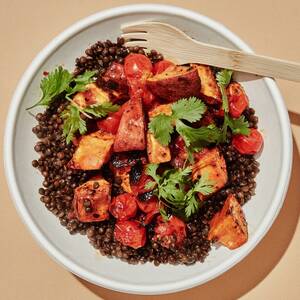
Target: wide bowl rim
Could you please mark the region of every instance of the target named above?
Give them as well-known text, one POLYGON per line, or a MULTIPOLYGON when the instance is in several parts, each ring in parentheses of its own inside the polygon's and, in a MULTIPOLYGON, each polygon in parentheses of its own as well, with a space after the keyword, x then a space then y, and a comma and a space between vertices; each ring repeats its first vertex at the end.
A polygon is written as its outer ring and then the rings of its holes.
POLYGON ((181 16, 202 24, 217 32, 229 40, 239 48, 247 52, 253 52, 249 46, 223 25, 205 16, 177 6, 156 4, 132 4, 104 10, 84 18, 69 27, 53 39, 35 58, 26 70, 21 78, 13 95, 8 112, 4 136, 3 150, 4 156, 4 167, 7 181, 11 197, 17 210, 23 221, 28 227, 30 232, 44 250, 57 262, 73 273, 82 278, 97 285, 117 291, 130 293, 150 295, 170 293, 190 288, 208 281, 222 274, 242 260, 261 240, 265 235, 273 223, 281 208, 286 194, 291 173, 292 159, 292 138, 290 124, 288 114, 283 99, 277 86, 273 79, 265 78, 264 81, 268 87, 276 107, 280 122, 283 139, 283 159, 281 165, 281 174, 278 183, 277 191, 271 206, 260 227, 256 232, 254 237, 244 246, 242 251, 233 256, 217 267, 205 273, 195 277, 176 282, 151 285, 136 285, 127 283, 123 283, 116 280, 109 280, 86 270, 78 265, 68 257, 64 255, 44 236, 31 216, 24 203, 17 183, 13 157, 13 145, 17 114, 19 109, 20 104, 29 84, 39 68, 50 55, 62 44, 75 34, 96 23, 112 17, 134 13, 158 13, 162 12, 167 14, 181 16))

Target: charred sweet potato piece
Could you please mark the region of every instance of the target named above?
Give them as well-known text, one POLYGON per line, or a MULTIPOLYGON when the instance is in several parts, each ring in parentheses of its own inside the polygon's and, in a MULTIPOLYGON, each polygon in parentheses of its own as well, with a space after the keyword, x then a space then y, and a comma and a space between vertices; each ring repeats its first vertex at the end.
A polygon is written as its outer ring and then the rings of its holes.
POLYGON ((192 65, 197 68, 198 74, 200 78, 201 82, 201 89, 200 91, 201 97, 206 103, 211 104, 218 104, 222 103, 221 93, 219 88, 214 74, 212 71, 210 66, 202 65, 192 65))
POLYGON ((220 243, 228 248, 232 250, 237 248, 244 244, 248 239, 248 234, 247 223, 244 214, 240 205, 236 199, 233 195, 229 195, 224 204, 222 210, 213 217, 210 223, 210 230, 208 234, 208 240, 215 241, 220 243))
POLYGON ((86 85, 86 90, 83 92, 78 92, 73 98, 73 102, 77 104, 79 107, 84 108, 87 106, 97 104, 102 104, 110 101, 109 93, 100 88, 94 83, 89 83, 91 84, 86 85))
MULTIPOLYGON (((192 178, 194 181, 204 174, 208 174, 208 178, 214 182, 213 193, 217 192, 220 189, 225 186, 228 178, 227 173, 226 164, 224 159, 217 148, 211 149, 205 149, 198 153, 194 154, 195 162, 192 168, 192 178)), ((203 195, 199 195, 200 199, 204 199, 203 195)))
POLYGON ((90 180, 76 188, 74 194, 74 198, 73 203, 75 214, 79 221, 84 222, 96 222, 105 220, 109 218, 109 207, 111 198, 110 193, 111 186, 106 180, 102 179, 93 179, 95 180, 90 180))
MULTIPOLYGON (((170 150, 168 146, 164 146, 159 143, 154 136, 154 134, 148 130, 147 135, 147 150, 148 158, 150 163, 160 163, 167 162, 171 160, 171 155, 170 150)), ((170 104, 166 104, 164 105, 160 105, 156 107, 148 113, 150 119, 160 114, 162 114, 171 115, 172 111, 171 105, 170 104)))
POLYGON ((158 97, 166 100, 170 102, 178 101, 178 99, 193 96, 200 96, 201 82, 196 69, 192 67, 182 66, 171 66, 163 72, 147 79, 146 83, 151 92, 158 97))
POLYGON ((100 131, 98 131, 81 137, 79 144, 71 160, 68 165, 68 167, 74 169, 89 170, 93 170, 100 169, 104 163, 105 163, 109 160, 114 139, 114 135, 100 131))
POLYGON ((128 101, 122 115, 119 126, 116 136, 114 146, 114 151, 119 152, 137 150, 143 150, 146 148, 145 129, 145 120, 143 112, 141 99, 136 98, 128 101))

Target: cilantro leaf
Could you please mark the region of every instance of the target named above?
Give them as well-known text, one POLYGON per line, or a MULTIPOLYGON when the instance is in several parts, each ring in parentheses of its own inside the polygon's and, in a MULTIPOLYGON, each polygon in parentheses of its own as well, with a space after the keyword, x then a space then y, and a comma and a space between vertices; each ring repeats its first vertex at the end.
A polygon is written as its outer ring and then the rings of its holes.
POLYGON ((165 210, 164 208, 160 208, 159 210, 160 214, 162 217, 164 222, 167 222, 169 220, 169 216, 165 210))
POLYGON ((219 141, 221 136, 221 132, 219 128, 214 125, 210 125, 206 127, 194 128, 185 125, 182 121, 178 120, 176 122, 176 129, 177 131, 183 138, 187 147, 188 147, 193 144, 198 144, 198 145, 202 143, 203 146, 208 144, 211 143, 215 143, 219 141))
POLYGON ((172 115, 174 119, 180 119, 185 120, 190 122, 194 122, 200 120, 202 116, 205 112, 207 108, 205 104, 200 100, 195 97, 191 97, 187 99, 185 98, 179 100, 173 104, 172 105, 172 115))
POLYGON ((35 104, 27 109, 28 110, 33 108, 37 106, 49 106, 55 99, 58 96, 66 90, 69 86, 72 80, 72 74, 67 70, 62 68, 62 66, 58 66, 54 71, 50 72, 47 76, 42 79, 40 84, 40 88, 42 92, 42 96, 40 100, 35 104))
POLYGON ((164 114, 159 114, 159 115, 155 117, 149 122, 148 126, 150 130, 154 135, 157 140, 163 145, 166 146, 170 143, 171 139, 171 134, 173 133, 174 129, 172 125, 172 117, 164 114))
POLYGON ((86 123, 80 116, 80 112, 77 107, 73 106, 74 105, 70 105, 62 112, 61 117, 62 117, 64 121, 63 126, 63 135, 66 139, 67 144, 69 144, 72 140, 74 138, 74 134, 79 130, 80 134, 83 135, 87 130, 86 123))
POLYGON ((200 207, 201 203, 199 203, 199 199, 197 197, 197 193, 200 193, 204 195, 208 195, 211 194, 214 190, 214 181, 210 180, 208 176, 208 173, 204 173, 198 181, 194 186, 193 188, 188 191, 184 199, 186 204, 185 209, 185 214, 188 219, 192 214, 193 214, 197 212, 200 207))
POLYGON ((92 105, 87 107, 83 109, 84 112, 90 115, 94 116, 98 118, 104 117, 109 113, 118 111, 120 107, 119 105, 115 105, 110 102, 105 102, 101 104, 92 105))
POLYGON ((160 181, 160 179, 161 179, 159 175, 156 174, 157 170, 159 166, 158 164, 148 164, 146 168, 145 173, 153 178, 158 185, 160 181))
POLYGON ((232 70, 224 69, 223 69, 216 74, 216 78, 218 85, 226 86, 230 83, 233 72, 232 70))
POLYGON ((74 78, 74 86, 72 87, 69 86, 66 91, 67 92, 66 97, 68 97, 73 94, 79 92, 85 91, 86 89, 86 85, 92 82, 93 80, 93 78, 96 73, 96 71, 85 71, 84 73, 74 78))
POLYGON ((228 121, 228 126, 232 131, 232 132, 235 136, 236 134, 249 135, 250 133, 249 124, 247 120, 246 121, 244 116, 240 116, 242 117, 235 119, 229 117, 227 123, 228 121))

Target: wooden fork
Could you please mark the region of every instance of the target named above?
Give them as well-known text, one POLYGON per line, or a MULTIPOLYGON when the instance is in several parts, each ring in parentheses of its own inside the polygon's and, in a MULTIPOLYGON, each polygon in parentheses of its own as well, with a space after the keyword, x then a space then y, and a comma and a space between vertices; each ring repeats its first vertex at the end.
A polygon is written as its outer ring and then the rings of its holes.
POLYGON ((154 49, 160 52, 165 56, 176 61, 177 64, 198 63, 239 71, 246 72, 258 75, 284 79, 294 81, 300 81, 300 64, 298 63, 259 55, 251 54, 244 52, 208 44, 197 41, 193 39, 177 28, 169 24, 158 22, 142 22, 127 24, 120 27, 123 32, 122 36, 125 40, 125 46, 139 46, 148 49, 154 49))

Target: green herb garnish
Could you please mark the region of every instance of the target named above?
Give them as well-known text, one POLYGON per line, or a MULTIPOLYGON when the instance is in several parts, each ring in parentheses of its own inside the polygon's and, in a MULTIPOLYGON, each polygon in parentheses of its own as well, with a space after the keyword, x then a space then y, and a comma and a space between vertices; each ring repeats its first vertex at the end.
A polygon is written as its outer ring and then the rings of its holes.
POLYGON ((230 83, 233 71, 225 69, 219 71, 216 76, 218 86, 219 86, 222 96, 222 107, 224 111, 224 122, 222 128, 222 137, 220 141, 225 143, 227 139, 227 135, 228 127, 230 128, 233 134, 236 134, 249 135, 250 131, 248 122, 246 121, 244 116, 242 116, 237 119, 231 118, 229 115, 229 105, 227 96, 226 89, 229 84, 230 83))
MULTIPOLYGON (((195 184, 191 181, 191 177, 190 175, 192 171, 190 167, 183 169, 171 169, 164 171, 162 175, 157 174, 158 164, 149 164, 146 170, 146 174, 152 177, 154 180, 152 187, 159 200, 175 214, 184 215, 187 219, 193 214, 197 212, 200 207, 199 201, 197 198, 197 193, 202 193, 203 195, 207 195, 213 192, 213 188, 214 182, 208 179, 208 175, 204 174, 195 184), (186 186, 193 186, 190 190, 186 191, 186 186)), ((166 219, 167 215, 165 211, 161 211, 162 217, 166 219)))
POLYGON ((79 77, 74 77, 69 71, 65 69, 61 66, 58 66, 54 71, 50 72, 47 76, 42 79, 40 84, 40 88, 42 92, 42 96, 40 100, 35 104, 27 109, 28 110, 33 108, 37 106, 44 106, 49 107, 62 93, 66 93, 66 97, 69 98, 69 96, 79 91, 85 90, 85 86, 93 81, 92 79, 96 72, 92 71, 87 71, 83 74, 78 76, 79 77))

